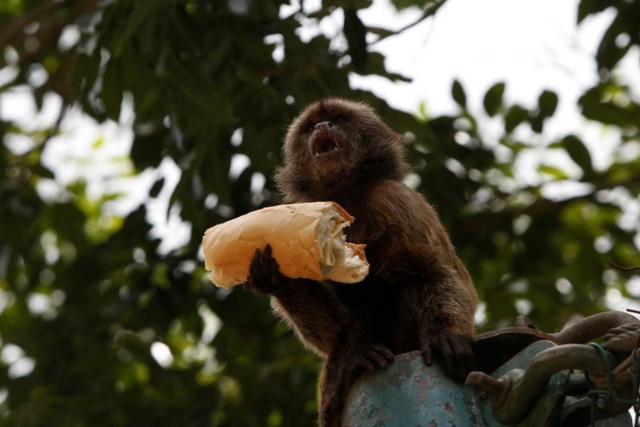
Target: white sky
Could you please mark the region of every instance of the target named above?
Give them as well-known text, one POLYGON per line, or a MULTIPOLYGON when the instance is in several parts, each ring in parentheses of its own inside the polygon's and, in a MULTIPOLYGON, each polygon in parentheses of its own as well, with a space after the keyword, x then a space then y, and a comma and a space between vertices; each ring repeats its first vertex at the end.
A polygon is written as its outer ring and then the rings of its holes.
MULTIPOLYGON (((409 75, 415 79, 409 84, 402 84, 385 93, 395 107, 414 108, 426 98, 429 110, 435 113, 445 112, 454 107, 450 94, 451 81, 457 77, 468 89, 471 104, 479 108, 485 91, 494 83, 501 80, 508 81, 507 97, 526 103, 534 103, 542 89, 553 89, 562 92, 561 100, 570 99, 562 104, 574 106, 572 99, 595 81, 596 76, 593 55, 605 23, 611 20, 611 16, 603 16, 576 29, 576 0, 540 0, 536 1, 514 0, 448 0, 433 19, 428 20, 403 34, 381 42, 378 47, 388 51, 387 62, 389 68, 409 75)), ((361 14, 364 21, 386 26, 387 21, 383 8, 387 0, 378 0, 373 9, 361 14)), ((413 19, 403 19, 403 23, 410 23, 413 19)))

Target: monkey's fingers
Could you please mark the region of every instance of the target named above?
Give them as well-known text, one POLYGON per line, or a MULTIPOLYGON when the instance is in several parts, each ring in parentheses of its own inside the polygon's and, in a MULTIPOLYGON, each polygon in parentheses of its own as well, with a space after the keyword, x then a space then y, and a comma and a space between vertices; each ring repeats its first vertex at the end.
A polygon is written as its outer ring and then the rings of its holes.
POLYGON ((375 344, 368 348, 365 349, 365 355, 370 362, 374 365, 374 368, 378 368, 385 367, 393 360, 393 353, 386 347, 381 344, 375 344))
POLYGON ((458 380, 463 381, 465 380, 468 373, 474 371, 476 367, 475 364, 475 357, 473 349, 473 338, 471 335, 459 334, 454 334, 451 341, 451 346, 453 350, 456 361, 456 371, 455 376, 458 380))
POLYGON ((369 371, 372 371, 381 367, 385 367, 393 360, 394 356, 392 352, 388 348, 381 344, 365 345, 360 344, 351 349, 350 353, 347 357, 348 366, 354 368, 359 366, 364 368, 369 371))
POLYGON ((272 254, 272 247, 269 245, 267 245, 262 255, 262 260, 264 268, 265 273, 267 273, 271 282, 271 283, 278 284, 282 282, 283 276, 279 269, 279 265, 275 259, 272 254))
POLYGON ((395 357, 392 351, 387 347, 381 344, 375 344, 371 347, 388 361, 392 361, 395 357))
POLYGON ((458 379, 458 362, 455 358, 456 354, 452 347, 451 342, 447 339, 440 339, 438 343, 438 349, 441 355, 445 365, 446 372, 450 375, 458 379))
POLYGON ((253 256, 250 266, 249 270, 248 285, 254 285, 256 281, 262 270, 261 265, 261 251, 258 249, 256 249, 253 256))
POLYGON ((258 249, 257 249, 254 255, 254 257, 250 266, 250 273, 249 277, 254 285, 258 285, 268 279, 269 275, 264 273, 267 271, 264 253, 258 249))
POLYGON ((270 244, 267 244, 265 247, 263 254, 264 259, 271 259, 272 257, 272 248, 270 244))
POLYGON ((472 337, 467 335, 455 333, 449 333, 438 336, 434 339, 435 345, 442 357, 447 373, 455 379, 459 381, 464 381, 468 373, 475 368, 472 346, 472 337))
POLYGON ((423 342, 421 348, 421 353, 422 359, 426 366, 431 366, 433 363, 432 350, 431 343, 429 342, 423 342))
POLYGON ((348 359, 348 363, 351 368, 360 367, 364 368, 368 371, 372 371, 375 370, 375 365, 363 354, 359 353, 353 355, 348 359))
POLYGON ((246 285, 251 289, 259 293, 271 295, 275 292, 282 279, 277 262, 273 259, 271 246, 267 245, 263 251, 256 249, 249 268, 249 276, 246 285))

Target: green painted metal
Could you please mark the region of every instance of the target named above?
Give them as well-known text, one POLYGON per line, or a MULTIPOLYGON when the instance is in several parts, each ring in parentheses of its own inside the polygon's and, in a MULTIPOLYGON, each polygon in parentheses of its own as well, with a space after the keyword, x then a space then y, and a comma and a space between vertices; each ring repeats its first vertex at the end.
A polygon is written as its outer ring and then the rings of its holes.
POLYGON ((416 426, 433 427, 441 425, 476 426, 490 426, 484 420, 476 392, 470 387, 454 382, 438 364, 426 368, 417 351, 397 356, 392 364, 386 368, 367 374, 356 383, 351 391, 343 420, 343 427, 379 426, 392 427, 403 427, 416 426))
MULTIPOLYGON (((469 427, 500 427, 504 425, 495 420, 487 395, 474 388, 453 381, 438 363, 428 368, 423 362, 418 351, 396 356, 394 362, 387 367, 364 375, 354 385, 347 400, 343 421, 343 427, 429 427, 446 426, 469 427)), ((521 427, 551 427, 557 424, 570 380, 569 369, 553 373, 539 398, 534 398, 532 408, 523 420, 514 425, 521 427)), ((540 353, 557 346, 553 341, 539 340, 527 346, 493 372, 491 376, 495 379, 514 371, 526 369, 534 357, 540 353)), ((619 416, 594 424, 600 427, 626 427, 630 425, 628 416, 619 416)))
MULTIPOLYGON (((392 364, 386 368, 365 375, 354 386, 350 394, 343 422, 344 427, 375 426, 396 427, 417 426, 432 427, 445 425, 495 427, 503 426, 494 419, 486 396, 472 388, 453 381, 437 363, 430 367, 425 366, 418 351, 397 356, 392 364)), ((513 369, 524 368, 534 355, 554 345, 551 341, 537 341, 527 347, 493 373, 494 378, 500 376, 513 369)), ((541 414, 533 422, 543 419, 544 409, 541 405, 541 414)), ((552 397, 553 403, 547 402, 553 407, 556 401, 552 397)))
MULTIPOLYGON (((569 378, 569 371, 561 371, 552 376, 545 392, 535 404, 533 409, 525 420, 518 424, 521 427, 540 427, 551 426, 560 409, 569 378)), ((541 340, 535 342, 528 346, 514 357, 494 371, 491 375, 495 378, 500 377, 515 369, 526 369, 532 358, 543 351, 556 346, 553 342, 546 340, 541 340)), ((502 426, 504 425, 495 420, 492 414, 492 409, 486 396, 482 393, 478 393, 484 418, 486 420, 491 420, 485 426, 502 426)))

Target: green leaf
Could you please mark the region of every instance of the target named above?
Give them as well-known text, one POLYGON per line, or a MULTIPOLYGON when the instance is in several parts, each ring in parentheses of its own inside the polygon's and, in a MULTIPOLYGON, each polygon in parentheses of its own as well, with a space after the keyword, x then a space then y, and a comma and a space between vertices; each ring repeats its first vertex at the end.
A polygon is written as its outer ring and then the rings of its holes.
POLYGON ((564 147, 570 157, 583 171, 586 176, 593 172, 592 160, 589 151, 581 140, 574 135, 568 135, 561 141, 564 147))
POLYGON ((542 119, 548 118, 554 114, 558 105, 559 100, 557 95, 554 91, 544 90, 538 99, 538 103, 539 115, 542 119))
POLYGON ((464 109, 466 109, 466 101, 467 103, 466 95, 462 86, 460 82, 455 78, 452 85, 452 94, 453 98, 458 105, 464 109))
POLYGON ((370 33, 375 34, 381 37, 388 37, 395 34, 395 32, 385 28, 379 27, 370 26, 369 25, 368 30, 370 33))
POLYGON ((385 63, 385 56, 378 52, 370 52, 367 54, 366 69, 363 74, 372 74, 386 77, 387 78, 392 81, 398 81, 409 82, 412 80, 410 78, 397 73, 390 72, 386 70, 385 63))
POLYGON ((54 179, 55 179, 55 176, 51 170, 47 167, 38 162, 32 168, 33 172, 41 178, 54 179))
POLYGON ((614 92, 619 88, 608 88, 601 85, 594 88, 588 91, 577 101, 582 108, 582 114, 587 118, 598 121, 605 124, 632 128, 637 126, 640 108, 637 104, 632 103, 626 108, 616 105, 607 99, 611 97, 609 92, 614 92), (605 99, 604 94, 609 94, 605 99))
POLYGON ((563 171, 557 168, 551 166, 545 165, 540 165, 538 169, 541 173, 551 176, 557 180, 564 180, 569 178, 567 174, 563 171))
POLYGON ((137 1, 133 3, 133 11, 124 17, 124 22, 120 25, 121 30, 117 32, 111 52, 116 57, 120 55, 126 44, 130 42, 131 38, 135 35, 139 28, 146 19, 150 19, 154 17, 153 8, 158 6, 156 2, 150 1, 137 1))
POLYGON ((633 44, 628 42, 626 45, 620 45, 618 37, 622 34, 626 34, 627 29, 622 18, 619 14, 607 30, 604 35, 601 41, 596 54, 596 60, 599 68, 603 68, 609 70, 613 69, 618 62, 625 56, 633 44))
POLYGON ((365 68, 367 57, 367 47, 366 38, 367 30, 354 9, 344 8, 344 22, 343 31, 348 43, 348 52, 351 58, 351 64, 356 72, 362 72, 365 68))
POLYGON ((107 66, 102 79, 103 88, 100 94, 100 97, 104 104, 106 114, 111 119, 117 122, 119 120, 120 112, 123 96, 123 92, 121 88, 120 69, 120 65, 110 60, 107 66))
POLYGON ((136 168, 140 170, 150 167, 157 167, 160 163, 163 157, 163 148, 165 141, 169 138, 165 129, 161 129, 159 125, 150 123, 145 125, 150 129, 149 134, 138 133, 134 139, 131 150, 131 158, 136 168))
POLYGON ((525 121, 529 119, 529 111, 518 105, 514 105, 510 107, 505 116, 505 131, 510 134, 516 127, 525 121))
POLYGON ((582 0, 578 7, 577 19, 577 23, 581 22, 588 16, 602 11, 611 6, 611 3, 605 1, 597 0, 582 0))
POLYGON ((542 133, 545 119, 553 115, 558 105, 558 96, 553 92, 545 89, 538 98, 538 111, 530 117, 530 122, 532 130, 537 133, 542 133))
POLYGON ((154 198, 158 196, 164 185, 165 178, 159 178, 153 185, 149 191, 149 197, 154 198))
POLYGON ((493 85, 487 92, 483 100, 483 105, 485 110, 490 117, 492 117, 496 115, 502 105, 505 88, 505 82, 500 82, 493 85))
POLYGON ((100 136, 92 143, 92 147, 93 149, 97 149, 103 146, 105 141, 104 142, 104 138, 101 136, 100 136))
POLYGON ((544 126, 544 121, 542 116, 538 114, 533 116, 534 117, 530 117, 530 123, 532 131, 538 133, 542 133, 544 126))

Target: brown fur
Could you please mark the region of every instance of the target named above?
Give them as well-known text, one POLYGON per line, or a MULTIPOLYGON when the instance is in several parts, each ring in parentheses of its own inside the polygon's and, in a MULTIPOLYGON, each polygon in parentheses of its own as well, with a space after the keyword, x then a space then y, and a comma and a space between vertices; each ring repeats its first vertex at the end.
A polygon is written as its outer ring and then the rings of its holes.
POLYGON ((433 351, 441 355, 448 369, 455 378, 463 379, 472 367, 472 349, 473 321, 477 298, 471 279, 458 257, 435 211, 422 196, 403 185, 402 178, 408 170, 401 138, 384 124, 371 108, 363 104, 330 98, 311 105, 291 124, 284 146, 284 165, 277 171, 276 180, 286 202, 336 201, 357 219, 346 231, 348 241, 367 244, 366 253, 371 266, 369 275, 363 282, 351 285, 286 278, 280 274, 269 250, 255 255, 248 286, 271 296, 275 310, 294 328, 303 343, 326 359, 319 386, 319 423, 323 426, 339 426, 348 389, 363 371, 385 366, 395 354, 421 349, 425 363, 431 364, 433 351), (312 154, 316 138, 334 139, 341 146, 338 150, 318 156, 312 154))

